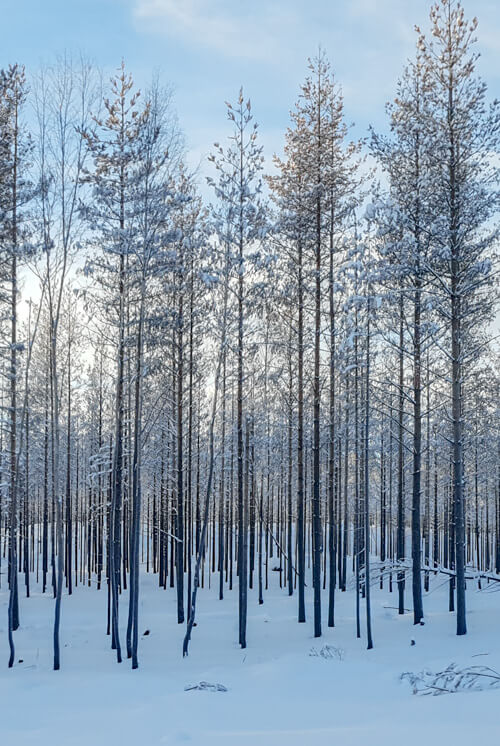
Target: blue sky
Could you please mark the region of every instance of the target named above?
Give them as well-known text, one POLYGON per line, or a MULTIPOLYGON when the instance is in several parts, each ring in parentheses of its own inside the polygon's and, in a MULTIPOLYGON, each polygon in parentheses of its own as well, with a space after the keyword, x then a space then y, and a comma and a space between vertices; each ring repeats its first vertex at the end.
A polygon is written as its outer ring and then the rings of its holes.
MULTIPOLYGON (((186 139, 192 165, 204 159, 214 140, 221 140, 228 129, 223 100, 234 98, 241 84, 250 97, 268 160, 281 147, 288 117, 307 69, 307 56, 314 56, 319 44, 325 48, 344 93, 346 118, 355 124, 355 135, 364 136, 371 122, 380 130, 385 126, 384 103, 393 96, 396 80, 407 57, 413 54, 415 38, 414 23, 426 28, 430 2, 426 0, 258 0, 243 2, 237 0, 2 0, 2 38, 0 66, 22 61, 30 72, 43 60, 51 60, 56 53, 83 51, 110 75, 123 56, 139 87, 147 86, 153 70, 159 70, 163 81, 173 87, 175 104, 186 139)), ((464 0, 466 14, 479 17, 480 74, 488 82, 490 97, 500 97, 500 0, 464 0)))

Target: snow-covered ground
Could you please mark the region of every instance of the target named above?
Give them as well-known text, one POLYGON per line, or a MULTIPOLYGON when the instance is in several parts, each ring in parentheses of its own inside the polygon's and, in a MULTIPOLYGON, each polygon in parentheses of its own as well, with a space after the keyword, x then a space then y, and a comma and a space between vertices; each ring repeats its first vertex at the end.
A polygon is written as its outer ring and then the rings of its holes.
MULTIPOLYGON (((270 573, 273 584, 260 607, 254 592, 249 593, 248 648, 242 651, 237 644, 237 589, 227 593, 223 603, 217 599, 216 588, 200 590, 197 621, 188 658, 182 659, 181 649, 184 627, 176 624, 174 590, 158 590, 156 577, 142 575, 140 628, 151 632, 140 640, 140 670, 132 671, 128 660, 117 666, 105 632, 106 592, 80 586, 63 600, 62 635, 62 671, 51 671, 51 629, 54 600, 35 592, 30 600, 21 599, 21 628, 15 635, 17 650, 15 669, 7 670, 7 595, 4 588, 0 593, 0 743, 4 746, 154 746, 162 744, 192 744, 196 746, 358 746, 469 745, 473 742, 495 743, 500 736, 500 691, 464 692, 433 697, 412 695, 410 686, 399 678, 403 671, 440 670, 453 661, 461 665, 485 664, 500 671, 500 593, 478 592, 471 585, 468 594, 468 636, 456 638, 454 615, 447 613, 447 586, 442 576, 432 581, 431 592, 423 597, 427 624, 414 628, 410 612, 401 617, 396 612, 396 593, 372 589, 374 649, 367 652, 365 639, 355 639, 354 592, 337 593, 336 628, 325 628, 321 640, 312 638, 311 607, 306 625, 296 624, 296 600, 277 587, 278 573, 270 573), (202 681, 226 685, 228 692, 184 691, 185 685, 202 681), (328 644, 342 650, 342 656, 328 659, 310 654, 328 644)), ((126 621, 126 593, 120 616, 126 621)))

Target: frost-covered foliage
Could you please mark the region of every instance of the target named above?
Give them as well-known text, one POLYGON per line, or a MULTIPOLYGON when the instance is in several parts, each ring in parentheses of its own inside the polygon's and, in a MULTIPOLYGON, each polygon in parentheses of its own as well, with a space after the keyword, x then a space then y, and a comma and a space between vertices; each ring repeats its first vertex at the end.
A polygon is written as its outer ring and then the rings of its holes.
POLYGON ((401 680, 409 681, 413 694, 422 695, 438 695, 463 691, 480 691, 500 688, 500 673, 487 666, 473 666, 462 668, 456 663, 450 663, 444 670, 436 672, 425 670, 418 673, 406 672, 401 674, 401 680))
POLYGON ((345 651, 341 648, 331 645, 324 645, 318 650, 314 647, 310 648, 309 655, 311 657, 318 657, 322 658, 326 660, 336 660, 340 661, 344 660, 345 655, 345 651))
POLYGON ((189 691, 197 690, 201 691, 220 692, 226 692, 228 691, 227 687, 222 684, 218 683, 212 683, 204 681, 200 681, 199 683, 185 685, 184 690, 189 691))

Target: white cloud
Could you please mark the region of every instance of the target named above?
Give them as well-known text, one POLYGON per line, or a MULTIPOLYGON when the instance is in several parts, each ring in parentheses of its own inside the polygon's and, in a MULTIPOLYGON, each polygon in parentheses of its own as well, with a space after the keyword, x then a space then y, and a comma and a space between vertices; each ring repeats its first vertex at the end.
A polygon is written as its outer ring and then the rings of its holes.
POLYGON ((134 17, 138 26, 153 32, 184 38, 193 43, 214 49, 228 56, 244 57, 250 59, 271 59, 276 53, 276 42, 282 35, 287 26, 295 25, 296 17, 290 7, 284 14, 282 3, 255 1, 249 6, 241 5, 225 0, 135 0, 134 17))

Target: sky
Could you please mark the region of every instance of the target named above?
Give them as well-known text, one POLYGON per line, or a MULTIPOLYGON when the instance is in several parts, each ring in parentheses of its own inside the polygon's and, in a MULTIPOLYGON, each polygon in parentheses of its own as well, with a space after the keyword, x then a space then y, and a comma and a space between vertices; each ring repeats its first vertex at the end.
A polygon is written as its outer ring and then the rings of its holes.
MULTIPOLYGON (((203 165, 214 141, 221 141, 229 130, 224 101, 236 99, 240 86, 251 100, 269 170, 273 153, 281 150, 290 113, 307 70, 307 59, 324 47, 344 94, 346 118, 357 138, 365 136, 371 123, 380 131, 386 127, 385 102, 393 98, 396 81, 406 60, 414 54, 415 24, 427 29, 430 0, 219 0, 0 0, 3 31, 0 52, 0 68, 14 61, 25 64, 29 73, 61 53, 83 53, 104 69, 106 80, 117 69, 123 57, 139 88, 147 87, 155 70, 160 73, 163 82, 172 87, 180 124, 184 132, 191 166, 203 165)), ((478 16, 479 72, 488 84, 490 97, 500 97, 500 0, 464 0, 467 17, 478 16)))

